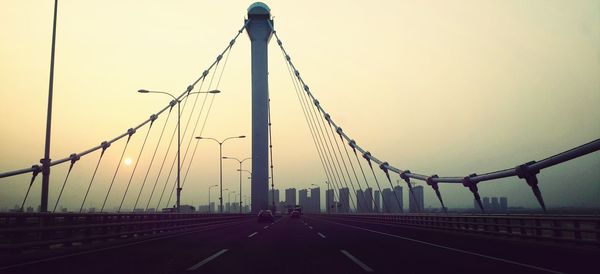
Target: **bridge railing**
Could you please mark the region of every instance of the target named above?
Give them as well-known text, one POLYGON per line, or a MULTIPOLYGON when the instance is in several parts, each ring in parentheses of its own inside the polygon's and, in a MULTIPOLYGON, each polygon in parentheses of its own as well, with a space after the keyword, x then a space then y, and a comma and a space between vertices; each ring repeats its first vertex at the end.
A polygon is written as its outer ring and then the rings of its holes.
POLYGON ((116 239, 155 236, 160 236, 166 233, 175 233, 179 231, 185 231, 202 226, 226 223, 248 217, 248 214, 207 214, 185 213, 156 213, 152 214, 134 213, 88 213, 84 214, 66 213, 0 213, 0 251, 11 252, 34 248, 47 248, 57 245, 71 245, 95 242, 111 239, 116 239))
POLYGON ((386 214, 321 214, 320 216, 341 220, 348 220, 354 222, 398 226, 403 226, 419 228, 451 231, 480 234, 503 237, 537 240, 600 246, 600 216, 586 215, 477 215, 429 214, 404 214, 400 215, 386 214))

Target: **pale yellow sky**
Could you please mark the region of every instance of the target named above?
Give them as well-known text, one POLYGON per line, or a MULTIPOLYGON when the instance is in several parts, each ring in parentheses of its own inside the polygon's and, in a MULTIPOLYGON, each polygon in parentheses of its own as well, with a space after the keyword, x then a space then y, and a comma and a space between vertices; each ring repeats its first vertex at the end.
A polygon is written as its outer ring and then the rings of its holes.
MULTIPOLYGON (((600 137, 600 3, 596 1, 379 1, 367 4, 363 1, 268 1, 280 37, 309 86, 332 116, 359 144, 393 165, 421 173, 460 176, 505 168, 549 156, 600 137)), ((52 159, 57 159, 90 148, 127 130, 160 109, 170 100, 166 96, 135 93, 142 88, 180 93, 209 65, 240 28, 250 1, 60 1, 58 23, 53 124, 52 159)), ((0 171, 29 167, 43 156, 53 1, 1 0, 0 5, 0 93, 0 171)), ((273 40, 270 46, 270 88, 272 107, 276 188, 305 188, 325 178, 280 51, 273 40)), ((233 48, 209 119, 203 135, 220 138, 240 134, 250 135, 250 48, 245 32, 233 48)), ((599 206, 600 155, 596 154, 541 172, 540 181, 548 206, 578 205, 599 206)), ((183 203, 206 203, 206 187, 218 182, 218 146, 213 142, 200 143, 183 195, 183 203)), ((508 196, 512 205, 537 206, 525 182, 512 179, 480 184, 481 196, 508 196)), ((92 153, 76 165, 61 203, 71 208, 78 207, 98 156, 92 153)), ((121 141, 109 149, 95 181, 88 205, 100 206, 123 145, 121 141)), ((0 207, 10 207, 21 202, 29 176, 0 179, 0 207)), ((165 116, 156 123, 131 186, 136 195, 165 116)), ((461 186, 443 186, 442 191, 449 207, 472 207, 471 193, 461 186)), ((242 158, 250 155, 250 139, 227 141, 223 154, 242 158)), ((131 166, 121 168, 108 204, 119 201, 131 172, 131 166)), ((224 162, 224 185, 238 190, 237 162, 224 162)), ((60 188, 67 166, 53 168, 50 205, 60 188)), ((127 156, 135 159, 146 131, 142 129, 132 140, 127 156)), ((36 206, 39 200, 39 178, 27 203, 36 206)), ((438 207, 431 190, 426 189, 426 204, 438 207)), ((244 194, 249 194, 249 180, 244 180, 244 194)), ((153 184, 157 171, 153 171, 147 184, 153 184)), ((130 208, 132 195, 125 201, 130 208)), ((165 155, 160 149, 157 159, 165 155)), ((172 133, 173 123, 166 129, 172 133)))

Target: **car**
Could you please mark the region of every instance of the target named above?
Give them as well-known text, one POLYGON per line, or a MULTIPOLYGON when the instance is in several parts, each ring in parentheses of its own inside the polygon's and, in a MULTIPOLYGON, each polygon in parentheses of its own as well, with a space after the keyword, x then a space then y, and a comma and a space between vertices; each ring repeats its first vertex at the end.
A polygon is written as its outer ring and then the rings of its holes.
POLYGON ((258 214, 258 222, 272 222, 274 221, 274 217, 272 211, 270 210, 260 210, 258 214))
POLYGON ((300 218, 301 214, 299 211, 295 210, 291 212, 290 217, 293 218, 300 218))

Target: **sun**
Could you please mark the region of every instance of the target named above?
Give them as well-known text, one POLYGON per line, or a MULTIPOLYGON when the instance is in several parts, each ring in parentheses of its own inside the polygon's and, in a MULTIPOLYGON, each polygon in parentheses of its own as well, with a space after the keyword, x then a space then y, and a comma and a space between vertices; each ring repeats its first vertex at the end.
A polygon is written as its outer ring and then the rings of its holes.
POLYGON ((132 159, 130 158, 125 158, 123 162, 124 164, 128 166, 132 164, 132 159))

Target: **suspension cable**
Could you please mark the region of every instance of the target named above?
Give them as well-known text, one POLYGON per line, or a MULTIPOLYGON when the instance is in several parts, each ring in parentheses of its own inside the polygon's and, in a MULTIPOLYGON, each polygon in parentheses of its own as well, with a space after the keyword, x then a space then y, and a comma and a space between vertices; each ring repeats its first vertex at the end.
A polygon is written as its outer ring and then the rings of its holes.
MULTIPOLYGON (((275 198, 274 183, 273 162, 272 138, 272 125, 270 107, 270 97, 269 95, 267 107, 268 117, 269 143, 270 161, 271 181, 272 198, 272 202, 273 210, 275 210, 275 198)), ((320 213, 320 208, 318 210, 320 213)))
POLYGON ((39 165, 35 165, 31 167, 33 171, 29 186, 26 193, 21 206, 20 209, 21 212, 23 212, 24 206, 30 192, 30 190, 37 176, 41 171, 41 167, 39 165))
MULTIPOLYGON (((314 125, 312 119, 309 119, 308 112, 306 109, 303 98, 299 97, 301 92, 297 86, 297 79, 293 76, 288 62, 286 62, 286 67, 294 88, 298 101, 300 105, 312 138, 324 171, 329 183, 334 184, 333 190, 334 198, 335 200, 337 186, 334 182, 329 165, 326 161, 321 143, 321 140, 317 141, 316 130, 314 125)), ((284 59, 286 57, 284 53, 284 59)))
POLYGON ((123 151, 117 164, 117 166, 112 178, 111 183, 108 190, 102 205, 100 212, 102 213, 104 208, 106 204, 107 198, 108 198, 115 180, 118 172, 120 168, 121 164, 123 158, 129 143, 131 139, 131 136, 136 132, 131 129, 130 128, 130 133, 125 145, 123 151))
MULTIPOLYGON (((140 161, 145 146, 149 135, 151 131, 154 120, 153 120, 150 125, 148 129, 147 133, 145 137, 139 153, 136 159, 136 162, 133 169, 128 182, 117 212, 120 212, 125 199, 134 176, 138 165, 140 161)), ((136 208, 132 209, 135 210, 135 209, 136 208)))
MULTIPOLYGON (((190 143, 193 141, 195 136, 202 136, 208 118, 215 98, 215 96, 213 95, 209 104, 209 107, 207 111, 204 119, 202 125, 198 134, 196 134, 196 129, 198 122, 200 119, 207 99, 208 93, 204 100, 202 106, 198 115, 190 141, 190 143)), ((185 173, 181 187, 182 188, 184 187, 187 180, 187 176, 192 165, 198 146, 198 140, 196 140, 192 154, 188 163, 188 166, 185 173)), ((219 77, 215 86, 215 89, 218 89, 225 69, 228 62, 229 57, 233 47, 231 47, 229 51, 227 51, 225 58, 219 77)), ((184 158, 184 164, 187 154, 187 149, 184 158)), ((210 83, 209 88, 210 90, 210 83)))
POLYGON ((81 158, 76 154, 71 154, 71 163, 69 167, 68 171, 65 178, 59 194, 56 201, 55 205, 52 211, 52 213, 54 213, 58 205, 63 192, 70 174, 75 163, 75 162, 79 160, 81 158))
MULTIPOLYGON (((135 203, 133 207, 133 211, 136 208, 148 177, 150 171, 152 166, 163 136, 165 130, 168 123, 168 121, 172 112, 170 111, 169 111, 166 119, 162 129, 157 143, 150 162, 148 168, 146 172, 143 180, 142 185, 138 193, 135 203)), ((154 187, 156 186, 155 184, 154 187)))
POLYGON ((83 208, 91 187, 94 180, 101 161, 105 152, 108 147, 110 147, 110 143, 109 143, 105 141, 101 145, 102 149, 97 163, 92 176, 89 184, 83 199, 82 204, 81 204, 79 213, 82 213, 83 208))

